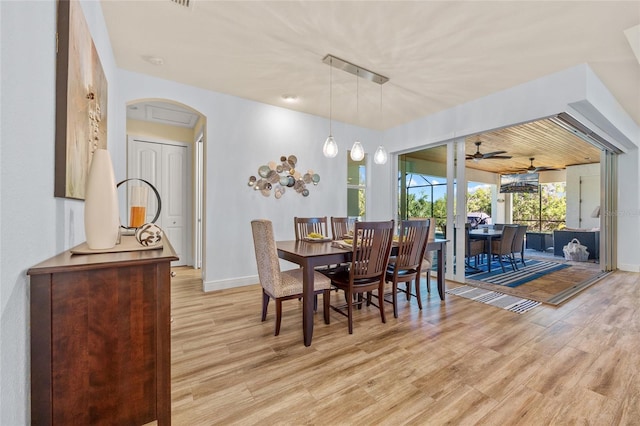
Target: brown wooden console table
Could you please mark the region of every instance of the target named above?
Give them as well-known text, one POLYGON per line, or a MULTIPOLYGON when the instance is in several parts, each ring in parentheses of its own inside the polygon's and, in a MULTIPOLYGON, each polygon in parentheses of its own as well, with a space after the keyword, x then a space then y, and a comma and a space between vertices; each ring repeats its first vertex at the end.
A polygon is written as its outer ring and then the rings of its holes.
POLYGON ((157 425, 171 425, 170 366, 170 262, 178 259, 169 242, 164 241, 162 249, 96 254, 72 254, 68 250, 27 270, 30 277, 31 385, 31 421, 33 425, 107 424, 142 425, 157 419, 157 425))

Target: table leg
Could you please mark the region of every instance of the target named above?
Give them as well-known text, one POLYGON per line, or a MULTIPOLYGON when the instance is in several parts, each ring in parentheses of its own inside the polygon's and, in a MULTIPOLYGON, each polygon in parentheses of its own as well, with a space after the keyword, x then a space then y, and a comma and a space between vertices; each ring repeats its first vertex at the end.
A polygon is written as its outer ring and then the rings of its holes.
POLYGON ((489 274, 491 272, 492 256, 492 241, 491 237, 488 237, 487 241, 488 249, 488 261, 487 259, 488 266, 488 270, 489 274))
POLYGON ((445 292, 444 287, 445 280, 444 265, 444 250, 442 246, 437 250, 437 263, 438 261, 437 270, 437 280, 438 292, 441 300, 445 300, 445 295, 444 297, 445 292))
POLYGON ((304 265, 303 268, 303 333, 305 346, 310 346, 312 341, 314 321, 313 317, 314 311, 314 294, 313 290, 314 286, 314 268, 308 265, 304 265))

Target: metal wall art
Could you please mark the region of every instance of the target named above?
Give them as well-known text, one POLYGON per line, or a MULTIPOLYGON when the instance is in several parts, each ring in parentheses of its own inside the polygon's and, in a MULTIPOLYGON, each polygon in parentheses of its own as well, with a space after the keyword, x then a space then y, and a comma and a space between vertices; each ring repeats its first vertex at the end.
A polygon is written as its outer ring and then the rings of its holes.
POLYGON ((319 175, 310 170, 303 174, 296 169, 297 159, 296 155, 280 156, 280 163, 278 164, 274 161, 269 162, 267 165, 263 165, 258 168, 258 176, 249 176, 248 185, 254 189, 261 192, 263 196, 268 197, 273 193, 276 199, 280 199, 288 187, 305 197, 309 196, 309 191, 306 186, 309 184, 317 185, 321 179, 319 175))

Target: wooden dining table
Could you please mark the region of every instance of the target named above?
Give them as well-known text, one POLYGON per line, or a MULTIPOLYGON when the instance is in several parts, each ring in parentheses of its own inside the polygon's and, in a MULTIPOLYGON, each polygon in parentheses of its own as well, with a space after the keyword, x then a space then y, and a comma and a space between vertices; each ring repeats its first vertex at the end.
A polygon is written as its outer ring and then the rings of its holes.
MULTIPOLYGON (((312 341, 314 321, 314 269, 318 266, 333 265, 350 261, 351 250, 334 245, 331 241, 321 242, 299 241, 276 241, 278 256, 283 259, 302 266, 303 272, 303 336, 305 346, 310 346, 312 341)), ((430 241, 427 246, 427 251, 437 251, 437 282, 438 292, 441 300, 445 299, 444 278, 444 255, 447 239, 438 239, 430 241)))
POLYGON ((488 268, 488 272, 491 272, 492 248, 492 240, 496 240, 502 238, 502 230, 498 230, 487 228, 481 229, 475 229, 469 231, 469 238, 486 240, 487 242, 486 246, 487 246, 488 259, 487 262, 488 268))

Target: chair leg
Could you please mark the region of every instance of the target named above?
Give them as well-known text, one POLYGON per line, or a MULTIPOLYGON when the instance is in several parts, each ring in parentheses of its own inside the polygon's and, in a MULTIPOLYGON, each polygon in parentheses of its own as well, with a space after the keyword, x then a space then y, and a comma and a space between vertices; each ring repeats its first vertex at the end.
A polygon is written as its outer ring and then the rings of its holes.
POLYGON ((266 321, 267 309, 269 302, 270 298, 268 294, 263 290, 262 310, 262 321, 266 321))
POLYGON ((503 258, 502 260, 503 256, 499 254, 498 259, 503 272, 504 274, 506 271, 504 267, 503 260, 503 258))
POLYGON ((314 294, 314 312, 317 312, 318 304, 318 299, 317 294, 314 294))
POLYGON ((405 290, 406 296, 406 300, 409 301, 410 301, 411 297, 411 282, 406 282, 406 292, 405 290))
MULTIPOLYGON (((378 290, 378 294, 380 299, 379 304, 379 308, 381 316, 382 323, 386 323, 386 318, 384 308, 384 299, 383 301, 384 295, 384 281, 382 281, 379 286, 378 290)), ((394 307, 395 309, 395 304, 394 307)))
MULTIPOLYGON (((420 288, 420 276, 416 276, 415 285, 416 292, 416 296, 418 303, 419 309, 422 310, 422 306, 420 288)), ((427 274, 427 288, 428 286, 429 278, 427 274)))
POLYGON ((275 332, 275 336, 278 336, 280 331, 281 322, 282 310, 282 300, 277 298, 276 299, 276 321, 275 332))
MULTIPOLYGON (((398 301, 397 300, 397 295, 398 289, 397 282, 393 282, 392 285, 392 297, 393 309, 394 317, 398 319, 398 314, 397 305, 398 301)), ((407 285, 407 290, 409 290, 409 288, 407 285)))
POLYGON ((353 316, 353 296, 350 292, 346 292, 347 294, 347 306, 348 328, 349 334, 353 334, 353 324, 352 320, 353 316))
POLYGON ((330 317, 329 313, 330 309, 330 297, 331 291, 330 289, 327 289, 323 290, 323 304, 324 304, 323 308, 324 318, 325 324, 330 324, 330 317))

